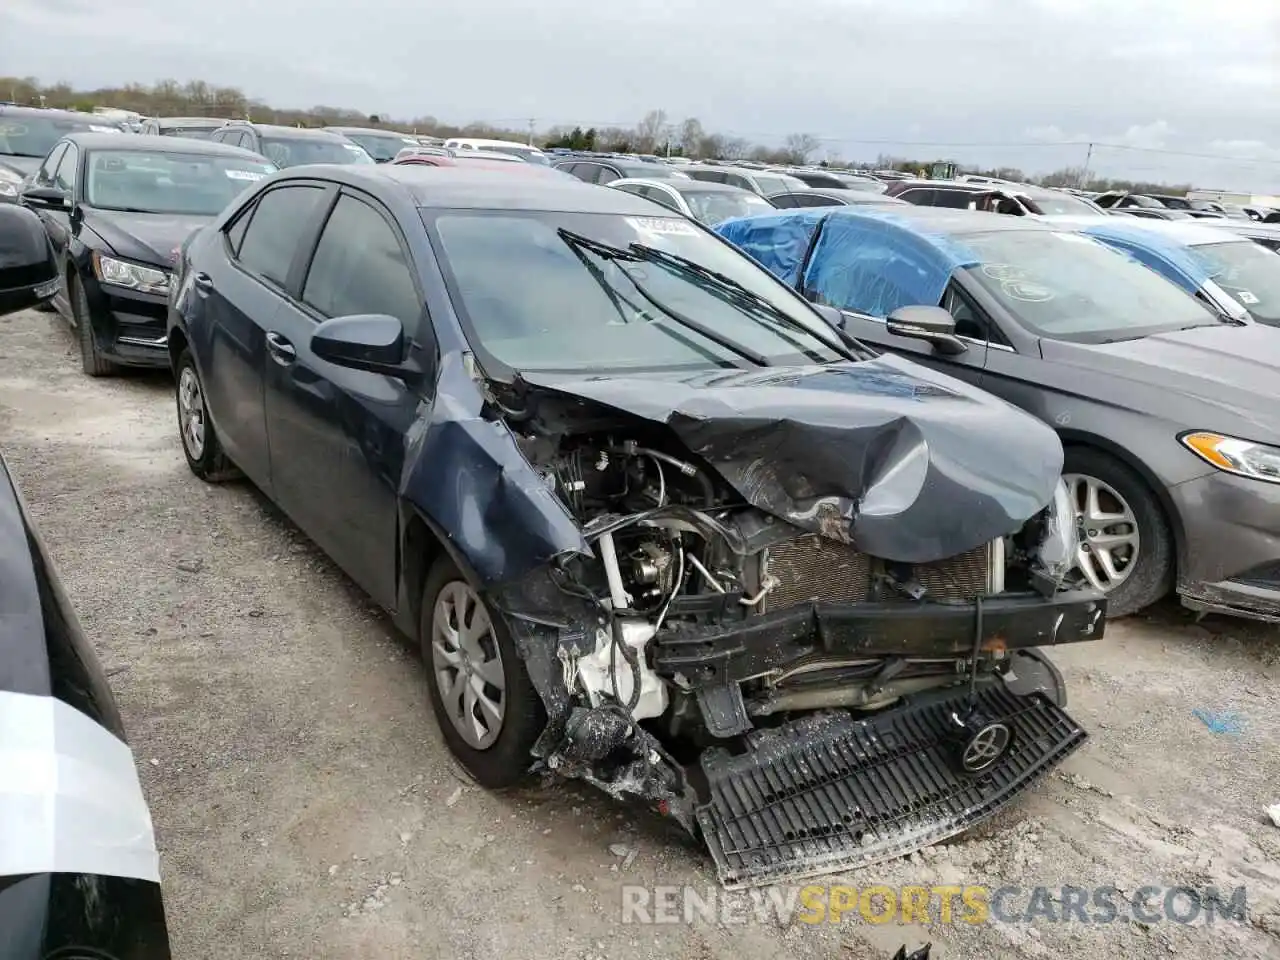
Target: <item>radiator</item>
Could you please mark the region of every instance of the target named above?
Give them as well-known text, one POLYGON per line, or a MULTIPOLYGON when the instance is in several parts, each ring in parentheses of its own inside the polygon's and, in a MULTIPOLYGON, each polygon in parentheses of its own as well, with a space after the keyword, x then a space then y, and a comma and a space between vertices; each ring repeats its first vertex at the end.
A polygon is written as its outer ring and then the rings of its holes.
MULTIPOLYGON (((762 572, 778 581, 762 605, 765 610, 779 610, 810 601, 848 603, 866 601, 870 596, 872 559, 847 545, 814 534, 772 546, 766 551, 762 572)), ((960 555, 932 563, 914 565, 915 580, 927 590, 926 598, 937 600, 967 600, 983 594, 1003 591, 1004 553, 1002 541, 995 541, 960 555)))

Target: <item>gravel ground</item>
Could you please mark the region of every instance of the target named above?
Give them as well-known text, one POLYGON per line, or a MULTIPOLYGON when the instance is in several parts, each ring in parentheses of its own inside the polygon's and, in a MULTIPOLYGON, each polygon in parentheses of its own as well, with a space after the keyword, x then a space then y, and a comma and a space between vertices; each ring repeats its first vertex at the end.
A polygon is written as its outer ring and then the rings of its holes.
POLYGON ((900 944, 933 941, 937 958, 1097 956, 1128 958, 1280 956, 1280 833, 1263 811, 1280 800, 1280 652, 1275 631, 1212 617, 1199 623, 1175 606, 1110 626, 1106 641, 1065 649, 1055 656, 1070 682, 1071 711, 1093 736, 1058 772, 993 824, 944 846, 831 882, 859 885, 1115 886, 1129 894, 1145 884, 1248 887, 1250 922, 1182 925, 1171 922, 931 924, 681 923, 646 926, 622 923, 622 884, 710 886, 714 875, 699 853, 651 821, 584 788, 541 785, 503 796, 470 786, 450 761, 430 715, 420 661, 371 603, 255 491, 244 485, 210 488, 189 475, 175 435, 171 381, 161 374, 92 381, 80 373, 70 334, 51 314, 26 312, 0 319, 0 436, 7 456, 120 700, 154 817, 177 958, 473 958, 514 955, 531 960, 624 956, 666 958, 888 957, 900 944))

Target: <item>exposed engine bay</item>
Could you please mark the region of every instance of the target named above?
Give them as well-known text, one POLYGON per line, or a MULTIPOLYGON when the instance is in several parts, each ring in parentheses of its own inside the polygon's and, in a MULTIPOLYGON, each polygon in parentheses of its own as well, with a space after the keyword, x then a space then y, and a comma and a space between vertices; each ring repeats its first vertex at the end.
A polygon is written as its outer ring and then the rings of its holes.
POLYGON ((549 727, 533 751, 547 769, 586 779, 618 797, 641 797, 707 841, 727 886, 797 877, 895 856, 954 833, 997 808, 1082 742, 1085 734, 1060 712, 1065 699, 1060 675, 1034 647, 1101 635, 1104 606, 1095 595, 1055 603, 1078 542, 1066 489, 1019 530, 945 560, 912 564, 869 557, 843 538, 814 533, 749 504, 710 468, 660 430, 629 427, 551 436, 530 431, 517 440, 542 482, 578 522, 594 555, 560 556, 547 572, 552 586, 578 615, 555 625, 514 614, 532 679, 548 708, 549 727), (1028 735, 1042 742, 1017 778, 998 786, 990 774, 1028 735), (871 776, 868 763, 892 779, 868 798, 847 784, 871 776), (884 819, 900 820, 908 810, 919 823, 885 832, 884 819), (964 797, 981 783, 1003 799, 964 797), (872 746, 852 753, 849 745, 869 736, 872 746), (880 726, 891 724, 910 721, 898 734, 880 726), (893 765, 916 766, 893 775, 893 765))
POLYGON ((502 384, 469 372, 483 399, 462 444, 442 441, 422 451, 433 458, 422 491, 456 502, 440 481, 466 474, 485 485, 460 504, 449 535, 465 545, 491 617, 502 620, 546 716, 529 749, 532 770, 584 780, 617 798, 643 802, 706 844, 726 887, 775 882, 861 866, 910 853, 984 820, 1042 778, 1087 738, 1066 712, 1064 680, 1040 648, 1101 638, 1107 602, 1098 592, 1064 586, 1079 544, 1078 521, 1062 480, 1063 446, 1049 426, 966 385, 886 354, 855 364, 578 375, 523 373, 502 384))

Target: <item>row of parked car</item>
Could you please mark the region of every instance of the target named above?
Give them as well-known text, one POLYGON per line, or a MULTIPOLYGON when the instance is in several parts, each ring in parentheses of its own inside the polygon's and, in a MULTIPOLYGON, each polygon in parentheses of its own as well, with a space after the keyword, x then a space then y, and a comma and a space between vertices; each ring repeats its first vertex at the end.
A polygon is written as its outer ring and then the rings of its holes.
POLYGON ((502 158, 481 146, 406 144, 388 160, 289 165, 224 139, 245 126, 230 123, 206 139, 68 131, 20 182, 15 197, 42 220, 51 268, 42 292, 78 331, 85 371, 100 375, 123 363, 162 363, 174 372, 178 434, 191 472, 208 483, 247 476, 421 645, 444 742, 481 784, 499 788, 545 768, 649 805, 702 838, 727 885, 854 867, 913 850, 984 820, 1079 746, 1085 733, 1064 711, 1066 687, 1042 647, 1101 638, 1107 614, 1133 613, 1172 591, 1196 608, 1280 619, 1280 434, 1275 419, 1280 254, 1223 226, 1145 223, 1092 210, 1007 209, 932 203, 951 182, 814 185, 792 172, 582 155, 502 158), (788 209, 767 198, 822 190, 879 199, 788 209), (727 220, 692 201, 696 191, 755 199, 727 220), (858 741, 857 757, 823 745, 858 741))

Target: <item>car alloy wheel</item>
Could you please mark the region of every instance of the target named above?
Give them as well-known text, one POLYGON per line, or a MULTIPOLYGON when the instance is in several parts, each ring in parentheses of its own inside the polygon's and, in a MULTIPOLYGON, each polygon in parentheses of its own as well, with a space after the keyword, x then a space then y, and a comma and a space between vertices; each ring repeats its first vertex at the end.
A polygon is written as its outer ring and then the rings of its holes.
POLYGON ((198 377, 193 366, 187 365, 181 371, 177 390, 180 426, 182 441, 191 459, 199 461, 205 452, 205 421, 206 415, 203 395, 198 377))
POLYGON ((488 612, 477 593, 464 581, 454 580, 444 586, 437 597, 433 611, 431 649, 432 669, 447 716, 465 743, 477 751, 492 747, 501 734, 506 707, 505 678, 501 653, 488 612))
POLYGON ((1141 544, 1137 519, 1133 509, 1114 487, 1098 478, 1082 474, 1068 473, 1063 478, 1067 484, 1078 523, 1080 541, 1072 577, 1104 593, 1112 592, 1125 581, 1137 565, 1141 544))

